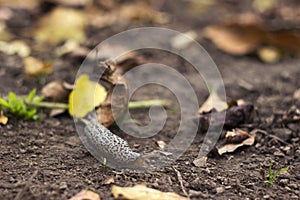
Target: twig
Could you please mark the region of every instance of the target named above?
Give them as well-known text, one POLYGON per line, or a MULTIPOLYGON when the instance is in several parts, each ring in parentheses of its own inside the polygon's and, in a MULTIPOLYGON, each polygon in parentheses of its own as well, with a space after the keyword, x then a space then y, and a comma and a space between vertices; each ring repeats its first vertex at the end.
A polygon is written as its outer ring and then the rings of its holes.
POLYGON ((169 102, 164 100, 159 100, 156 99, 152 100, 147 100, 137 101, 129 102, 128 107, 130 109, 144 108, 148 108, 154 106, 162 106, 166 107, 170 106, 170 103, 169 102))
POLYGON ((35 177, 36 175, 37 177, 38 171, 37 169, 28 180, 25 184, 25 186, 19 191, 14 200, 19 200, 23 199, 24 194, 26 190, 28 190, 30 185, 32 182, 32 181, 35 177))
POLYGON ((178 178, 178 180, 180 184, 182 190, 185 195, 189 198, 189 196, 185 189, 185 188, 183 184, 183 179, 180 172, 174 167, 172 167, 176 173, 178 178))
MULTIPOLYGON (((169 102, 164 100, 159 100, 155 99, 153 100, 145 100, 139 101, 129 102, 128 107, 129 109, 148 108, 154 106, 162 106, 166 107, 171 105, 170 104, 169 102)), ((64 103, 46 102, 41 102, 37 103, 28 103, 28 105, 38 107, 48 108, 53 109, 68 109, 68 104, 64 103)))
POLYGON ((265 131, 260 129, 259 129, 252 130, 256 133, 261 133, 278 141, 286 145, 288 145, 290 144, 286 142, 278 137, 274 135, 272 135, 265 131))

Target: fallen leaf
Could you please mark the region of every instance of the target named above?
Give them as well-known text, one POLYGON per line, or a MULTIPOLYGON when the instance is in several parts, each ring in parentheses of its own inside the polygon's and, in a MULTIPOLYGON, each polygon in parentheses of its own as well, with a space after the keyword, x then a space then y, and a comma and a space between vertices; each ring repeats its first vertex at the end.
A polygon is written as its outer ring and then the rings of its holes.
POLYGON ((260 12, 264 12, 272 7, 276 2, 276 0, 254 0, 252 4, 253 8, 259 11, 260 12))
POLYGON ((0 2, 1 6, 5 6, 18 9, 27 9, 31 10, 32 9, 37 8, 37 7, 40 3, 42 1, 38 0, 13 0, 15 1, 7 0, 0 0, 0 2))
POLYGON ((244 131, 240 129, 234 129, 231 131, 227 131, 226 136, 225 134, 225 138, 226 142, 231 143, 240 143, 244 140, 249 137, 248 132, 244 131))
POLYGON ((253 145, 255 141, 255 137, 256 133, 255 132, 251 132, 250 134, 249 132, 249 138, 248 138, 244 140, 240 143, 236 144, 225 144, 224 146, 218 147, 217 148, 219 155, 221 155, 225 153, 232 152, 233 152, 238 148, 242 146, 248 145, 249 146, 253 145))
POLYGON ((69 199, 70 200, 100 200, 100 198, 99 194, 93 192, 89 190, 82 190, 82 191, 78 193, 74 196, 69 199))
POLYGON ((279 50, 277 48, 271 47, 262 47, 258 49, 258 55, 261 60, 266 63, 275 63, 279 61, 281 56, 279 50))
POLYGON ((264 34, 264 30, 256 24, 237 24, 233 23, 231 24, 215 25, 211 25, 205 28, 203 32, 204 36, 208 38, 220 49, 228 53, 235 55, 243 55, 254 51, 263 40, 264 34))
POLYGON ((113 177, 111 177, 107 179, 102 182, 103 185, 107 185, 111 184, 115 182, 113 177))
POLYGON ((300 88, 298 89, 294 92, 293 97, 296 101, 300 102, 300 88))
POLYGON ((86 26, 86 17, 84 13, 75 9, 58 7, 52 11, 44 16, 39 20, 38 25, 34 33, 34 37, 37 41, 42 42, 48 42, 52 44, 57 44, 62 41, 67 40, 73 40, 79 43, 83 42, 85 39, 85 34, 84 30, 86 26))
POLYGON ((19 40, 14 40, 16 41, 8 42, 0 41, 0 51, 8 55, 12 55, 16 54, 21 57, 23 58, 26 57, 30 55, 31 51, 30 47, 24 42, 19 40))
POLYGON ((64 55, 68 53, 70 53, 76 50, 79 46, 78 42, 77 42, 73 40, 67 40, 63 45, 56 48, 55 50, 55 54, 59 57, 64 55))
POLYGON ((66 109, 51 109, 50 113, 49 114, 50 117, 54 117, 64 113, 65 111, 66 113, 66 109))
POLYGON ((2 14, 1 11, 3 11, 3 9, 1 10, 0 8, 0 37, 0 41, 8 41, 12 38, 11 34, 7 29, 6 25, 2 22, 1 21, 2 21, 1 14, 2 14))
POLYGON ((1 105, 0 107, 0 124, 6 125, 8 121, 8 117, 6 117, 1 109, 1 105))
POLYGON ((51 2, 57 3, 61 5, 70 6, 86 6, 92 3, 92 0, 71 0, 73 1, 67 0, 48 0, 51 2))
POLYGON ((216 109, 216 111, 220 112, 227 109, 228 107, 227 102, 223 100, 220 98, 216 92, 212 91, 208 98, 207 99, 202 105, 199 109, 198 112, 199 114, 204 113, 210 112, 211 110, 216 109), (217 107, 214 107, 215 106, 217 107))
POLYGON ((193 164, 197 167, 201 167, 205 166, 207 161, 207 157, 202 157, 195 159, 193 162, 193 164))
POLYGON ((133 187, 124 187, 112 186, 112 191, 114 198, 119 198, 131 200, 146 200, 144 199, 151 200, 187 200, 188 198, 179 195, 173 192, 163 192, 150 188, 145 187, 147 186, 141 185, 137 185, 133 187))
POLYGON ((38 59, 33 57, 27 57, 23 59, 24 66, 25 70, 25 74, 30 77, 35 76, 41 75, 43 74, 47 74, 51 73, 53 69, 52 70, 52 65, 49 63, 45 63, 38 59))
POLYGON ((42 95, 47 98, 54 102, 67 102, 68 100, 69 91, 66 89, 65 88, 62 82, 63 81, 52 81, 44 86, 41 91, 42 95))
POLYGON ((78 78, 76 82, 75 89, 70 93, 69 98, 69 111, 70 115, 81 118, 82 117, 86 116, 87 113, 91 111, 96 107, 100 105, 105 99, 107 95, 105 88, 96 82, 91 81, 89 80, 89 76, 85 74, 83 74, 78 78))
POLYGON ((195 31, 189 31, 185 33, 184 34, 184 35, 181 34, 172 38, 171 41, 172 48, 173 47, 179 49, 183 49, 187 47, 191 42, 197 38, 197 35, 195 31))
POLYGON ((90 25, 95 26, 99 28, 119 23, 122 24, 131 23, 134 21, 151 22, 159 24, 164 24, 169 22, 170 21, 170 17, 167 13, 160 12, 154 9, 147 3, 143 1, 136 1, 132 3, 123 4, 119 7, 116 7, 112 10, 108 12, 102 12, 93 8, 89 11, 89 21, 90 25))
POLYGON ((164 141, 160 140, 161 141, 157 141, 157 143, 160 148, 160 149, 164 149, 166 146, 167 145, 164 141))

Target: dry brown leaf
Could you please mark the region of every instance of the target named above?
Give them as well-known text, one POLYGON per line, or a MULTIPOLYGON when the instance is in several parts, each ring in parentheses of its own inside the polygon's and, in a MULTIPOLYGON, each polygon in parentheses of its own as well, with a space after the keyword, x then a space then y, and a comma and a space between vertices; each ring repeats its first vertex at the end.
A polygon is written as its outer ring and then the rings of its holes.
POLYGON ((1 6, 5 6, 18 9, 33 9, 37 7, 40 3, 42 1, 38 0, 12 0, 14 1, 10 0, 0 0, 0 4, 1 6))
POLYGON ((242 146, 248 145, 249 146, 253 145, 255 141, 255 134, 256 136, 255 132, 251 132, 249 135, 249 138, 248 138, 244 140, 240 143, 236 144, 226 144, 223 146, 217 148, 219 154, 221 155, 225 153, 232 152, 233 152, 238 148, 242 146))
POLYGON ((209 26, 204 29, 204 36, 208 38, 220 49, 228 53, 235 55, 243 55, 251 52, 255 50, 259 44, 263 41, 264 35, 264 31, 258 25, 254 24, 253 25, 249 24, 244 25, 244 24, 226 24, 222 25, 213 25, 209 26))
POLYGON ((219 97, 217 93, 213 91, 212 91, 208 98, 207 99, 202 105, 199 109, 198 112, 199 114, 204 113, 210 112, 212 109, 216 109, 219 113, 220 112, 227 109, 228 107, 227 103, 219 97), (215 105, 217 107, 212 107, 215 105), (213 106, 213 102, 214 100, 214 104, 213 106))
POLYGON ((103 185, 107 185, 111 184, 115 182, 113 177, 111 177, 107 179, 102 182, 103 185))
POLYGON ((82 190, 82 191, 78 193, 74 196, 69 199, 70 200, 100 200, 100 196, 96 193, 93 192, 89 190, 82 190))
POLYGON ((56 80, 58 81, 53 81, 47 84, 43 87, 41 92, 43 95, 44 96, 54 102, 67 102, 68 100, 69 91, 66 89, 65 88, 62 81, 56 80))
POLYGON ((133 187, 124 187, 112 186, 112 191, 113 195, 115 198, 119 198, 131 200, 143 200, 147 199, 148 200, 187 200, 188 198, 179 195, 173 192, 163 192, 150 188, 145 187, 147 186, 141 185, 137 185, 133 187))
POLYGON ((66 109, 51 109, 50 113, 49 114, 50 117, 54 117, 64 113, 65 111, 66 113, 66 109))
POLYGON ((93 26, 100 27, 98 28, 103 27, 118 23, 125 24, 134 21, 149 21, 154 23, 163 24, 168 23, 170 19, 169 15, 168 14, 157 11, 151 7, 148 3, 141 1, 137 1, 139 2, 135 2, 121 5, 120 7, 115 7, 112 11, 108 12, 104 12, 100 10, 96 10, 93 8, 88 12, 89 14, 89 23, 93 26))
POLYGON ((48 14, 39 19, 37 28, 34 33, 34 37, 37 41, 44 42, 48 42, 52 44, 56 44, 62 41, 67 40, 73 40, 79 43, 83 42, 85 39, 85 34, 84 30, 86 25, 86 15, 82 12, 74 9, 68 8, 57 7, 52 11, 48 14))
POLYGON ((38 59, 33 57, 27 57, 23 59, 23 62, 25 70, 25 74, 30 77, 39 75, 43 74, 47 74, 51 73, 53 69, 52 70, 52 65, 49 63, 45 63, 38 59))
POLYGON ((248 131, 247 133, 246 131, 239 129, 235 129, 231 131, 227 131, 226 136, 225 134, 225 138, 226 142, 231 143, 240 143, 244 140, 249 137, 248 131))
POLYGON ((90 0, 70 0, 72 1, 68 0, 47 0, 49 1, 53 1, 51 2, 57 3, 62 5, 71 6, 86 6, 92 3, 94 1, 90 0))

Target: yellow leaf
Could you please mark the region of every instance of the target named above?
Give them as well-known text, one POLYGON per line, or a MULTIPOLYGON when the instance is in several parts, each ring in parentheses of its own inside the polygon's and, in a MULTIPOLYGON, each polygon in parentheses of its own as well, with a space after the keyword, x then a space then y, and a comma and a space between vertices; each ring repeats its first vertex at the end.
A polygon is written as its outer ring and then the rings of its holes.
POLYGON ((8 121, 8 119, 3 113, 1 109, 1 106, 0 108, 0 124, 6 125, 8 121))
POLYGON ((34 37, 37 41, 48 42, 53 44, 57 44, 62 41, 71 39, 79 43, 85 41, 85 34, 84 30, 86 25, 86 19, 85 14, 81 12, 74 9, 66 8, 60 8, 58 7, 48 14, 42 17, 39 21, 38 26, 35 32, 34 37))
POLYGON ((188 198, 179 195, 173 192, 163 192, 150 188, 145 187, 147 186, 141 185, 137 185, 133 187, 124 187, 112 186, 112 192, 115 198, 121 197, 122 199, 135 200, 145 200, 143 199, 152 200, 187 200, 188 198))
POLYGON ((77 79, 75 89, 70 93, 69 98, 69 111, 70 115, 81 118, 82 117, 86 116, 86 114, 94 109, 95 107, 100 105, 105 99, 107 95, 107 93, 104 87, 95 82, 89 80, 89 79, 88 75, 84 74, 77 79))

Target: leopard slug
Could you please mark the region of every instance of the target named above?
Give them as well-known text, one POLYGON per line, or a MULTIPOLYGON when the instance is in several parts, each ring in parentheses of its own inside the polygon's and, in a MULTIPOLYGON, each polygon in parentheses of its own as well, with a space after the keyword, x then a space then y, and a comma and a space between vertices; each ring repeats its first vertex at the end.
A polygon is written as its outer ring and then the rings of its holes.
POLYGON ((135 169, 139 170, 148 169, 154 169, 161 165, 168 164, 173 162, 172 153, 156 150, 149 153, 143 154, 138 153, 133 151, 125 140, 118 136, 113 133, 105 127, 94 120, 85 121, 84 134, 84 138, 82 138, 85 144, 88 149, 94 156, 102 161, 106 160, 108 165, 119 169, 135 169))

